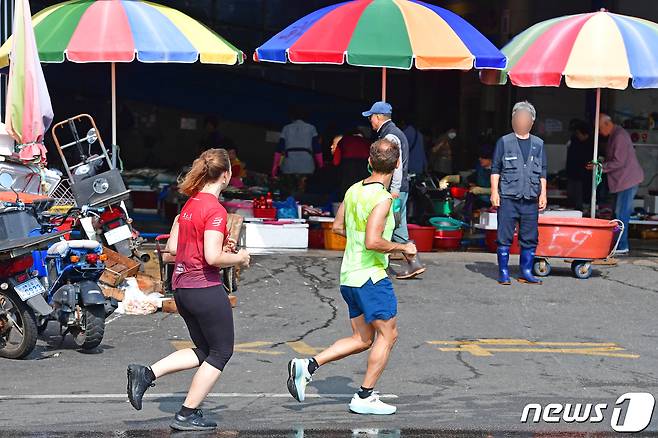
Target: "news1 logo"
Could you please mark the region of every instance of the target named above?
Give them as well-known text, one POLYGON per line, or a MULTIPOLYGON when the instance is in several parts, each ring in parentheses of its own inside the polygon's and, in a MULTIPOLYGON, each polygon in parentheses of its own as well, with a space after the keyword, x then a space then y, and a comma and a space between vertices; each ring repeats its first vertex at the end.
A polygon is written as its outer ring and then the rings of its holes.
MULTIPOLYGON (((530 420, 533 424, 542 421, 548 423, 600 423, 605 420, 609 405, 602 403, 595 404, 589 403, 583 404, 579 403, 573 404, 550 403, 544 406, 536 403, 530 403, 524 407, 521 417, 521 422, 526 424, 530 420)), ((641 432, 650 424, 655 406, 655 397, 649 393, 626 393, 619 397, 615 402, 610 419, 610 425, 615 432, 641 432)))

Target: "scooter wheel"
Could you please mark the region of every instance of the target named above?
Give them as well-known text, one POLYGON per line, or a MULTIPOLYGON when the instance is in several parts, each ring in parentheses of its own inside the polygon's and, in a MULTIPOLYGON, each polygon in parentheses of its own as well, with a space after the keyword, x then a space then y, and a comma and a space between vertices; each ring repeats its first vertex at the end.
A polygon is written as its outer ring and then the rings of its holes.
POLYGON ((533 267, 533 271, 535 276, 542 277, 546 277, 550 274, 552 269, 550 263, 545 259, 541 258, 537 258, 534 262, 533 267))
POLYGON ((12 289, 0 290, 0 313, 5 313, 2 317, 3 339, 1 343, 4 347, 0 349, 0 357, 12 359, 21 359, 27 356, 32 352, 36 345, 38 335, 35 315, 31 309, 24 303, 12 289), (13 325, 9 318, 16 322, 17 327, 13 325), (11 327, 7 326, 11 323, 11 327))
POLYGON ((77 329, 71 331, 74 337, 75 343, 84 350, 90 350, 98 347, 101 343, 104 335, 105 323, 105 305, 94 305, 83 308, 83 319, 85 330, 77 329))
POLYGON ((592 269, 591 262, 587 261, 579 261, 577 260, 572 262, 571 267, 572 272, 575 277, 579 279, 587 279, 591 277, 592 273, 592 269))

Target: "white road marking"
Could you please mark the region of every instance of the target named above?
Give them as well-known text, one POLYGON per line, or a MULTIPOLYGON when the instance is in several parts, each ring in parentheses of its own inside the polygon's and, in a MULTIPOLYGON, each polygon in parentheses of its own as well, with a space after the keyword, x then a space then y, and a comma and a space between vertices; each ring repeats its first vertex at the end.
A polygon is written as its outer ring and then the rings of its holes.
POLYGON ((123 315, 120 314, 116 314, 112 319, 106 320, 105 325, 107 325, 113 322, 118 319, 123 315))
MULTIPOLYGON (((62 400, 71 399, 127 399, 127 395, 125 394, 32 394, 0 395, 0 400, 25 400, 48 399, 58 399, 62 400)), ((213 398, 292 398, 291 394, 285 393, 211 393, 206 397, 213 398)), ((159 398, 175 398, 184 397, 187 393, 155 393, 145 394, 144 398, 152 399, 159 398)), ((354 394, 306 394, 306 398, 346 398, 351 399, 354 394)), ((399 397, 393 394, 381 394, 380 398, 394 399, 399 397)))

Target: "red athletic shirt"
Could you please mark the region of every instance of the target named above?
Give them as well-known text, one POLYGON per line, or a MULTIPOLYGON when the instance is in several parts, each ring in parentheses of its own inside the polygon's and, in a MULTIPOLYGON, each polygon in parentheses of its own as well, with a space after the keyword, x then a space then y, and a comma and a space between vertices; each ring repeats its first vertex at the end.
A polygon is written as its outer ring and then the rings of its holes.
POLYGON ((227 213, 215 195, 200 192, 188 200, 182 210, 178 220, 178 242, 172 284, 172 289, 187 288, 204 288, 222 284, 220 275, 219 268, 208 265, 204 255, 204 231, 209 230, 219 231, 226 236, 227 213))
POLYGON ((346 160, 363 160, 367 161, 370 156, 370 142, 364 138, 357 135, 346 135, 338 142, 338 146, 334 155, 334 166, 340 166, 341 161, 346 160))

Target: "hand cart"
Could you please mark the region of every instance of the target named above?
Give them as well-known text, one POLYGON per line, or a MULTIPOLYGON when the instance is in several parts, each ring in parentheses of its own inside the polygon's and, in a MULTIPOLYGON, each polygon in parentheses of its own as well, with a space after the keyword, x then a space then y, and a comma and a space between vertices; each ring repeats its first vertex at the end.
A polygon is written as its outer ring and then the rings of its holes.
POLYGON ((592 275, 592 262, 596 260, 605 260, 614 254, 620 241, 625 225, 619 220, 608 220, 585 218, 568 218, 539 216, 539 244, 537 248, 533 269, 535 275, 541 277, 547 277, 551 272, 550 258, 559 258, 571 263, 571 271, 575 278, 586 279, 592 275))

